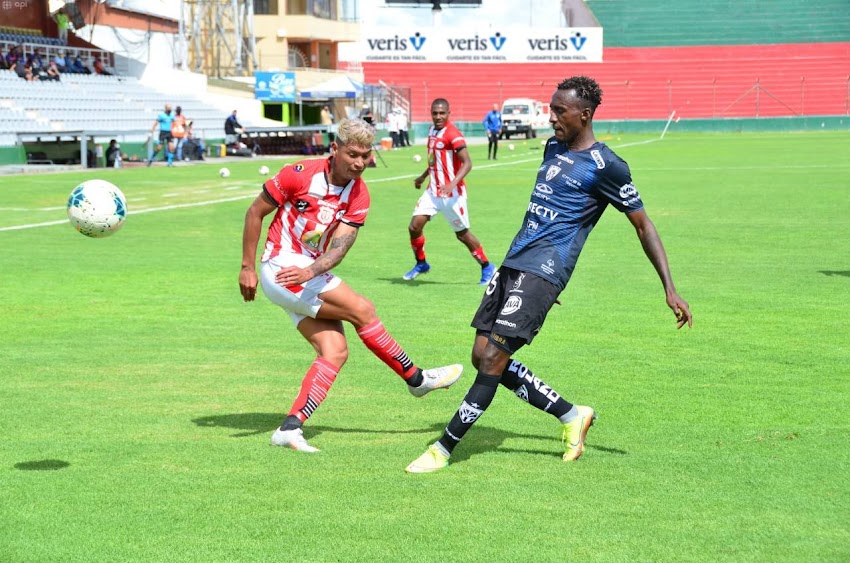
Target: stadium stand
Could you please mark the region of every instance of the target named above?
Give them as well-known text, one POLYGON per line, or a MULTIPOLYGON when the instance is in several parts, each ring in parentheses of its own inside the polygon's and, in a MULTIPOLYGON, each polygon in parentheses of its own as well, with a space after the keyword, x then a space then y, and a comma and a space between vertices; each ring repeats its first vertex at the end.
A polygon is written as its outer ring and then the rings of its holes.
POLYGON ((182 107, 185 115, 192 119, 196 130, 219 131, 227 114, 220 109, 210 106, 196 97, 183 93, 166 98, 163 93, 141 84, 133 77, 67 74, 59 82, 23 81, 10 71, 0 71, 0 114, 9 118, 0 120, 0 136, 7 137, 17 132, 58 132, 84 129, 126 131, 144 131, 149 129, 166 101, 182 107))

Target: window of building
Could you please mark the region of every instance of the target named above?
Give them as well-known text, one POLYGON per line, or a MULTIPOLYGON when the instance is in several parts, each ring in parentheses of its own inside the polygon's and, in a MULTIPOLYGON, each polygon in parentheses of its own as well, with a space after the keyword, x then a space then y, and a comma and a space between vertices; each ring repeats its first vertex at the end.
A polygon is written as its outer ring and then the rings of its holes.
POLYGON ((255 15, 278 15, 278 0, 253 0, 253 9, 255 15))

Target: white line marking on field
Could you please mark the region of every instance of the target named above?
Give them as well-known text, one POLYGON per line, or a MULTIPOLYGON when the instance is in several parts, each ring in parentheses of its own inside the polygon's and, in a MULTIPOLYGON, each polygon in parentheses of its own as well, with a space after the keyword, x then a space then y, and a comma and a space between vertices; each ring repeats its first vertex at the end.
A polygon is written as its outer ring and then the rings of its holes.
MULTIPOLYGON (((197 207, 242 200, 256 197, 254 193, 230 198, 225 198, 206 201, 171 205, 134 210, 128 214, 128 216, 153 212, 184 208, 197 207)), ((67 220, 59 220, 47 222, 6 227, 0 227, 0 232, 5 231, 19 230, 63 224, 67 224, 67 220)))

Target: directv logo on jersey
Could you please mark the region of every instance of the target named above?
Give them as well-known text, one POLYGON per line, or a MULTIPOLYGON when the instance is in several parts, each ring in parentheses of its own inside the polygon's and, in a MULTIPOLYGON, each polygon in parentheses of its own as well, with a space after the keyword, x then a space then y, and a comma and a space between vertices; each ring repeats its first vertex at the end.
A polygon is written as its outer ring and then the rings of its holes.
POLYGON ((561 172, 561 168, 558 166, 554 165, 550 165, 546 173, 546 180, 549 181, 551 180, 561 172))

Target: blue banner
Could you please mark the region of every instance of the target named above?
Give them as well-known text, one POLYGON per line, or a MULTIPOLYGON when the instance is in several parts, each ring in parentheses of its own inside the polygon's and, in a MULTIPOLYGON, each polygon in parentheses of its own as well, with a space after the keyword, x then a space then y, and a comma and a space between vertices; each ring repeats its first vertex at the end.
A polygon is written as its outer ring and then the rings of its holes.
POLYGON ((283 102, 296 102, 295 72, 255 72, 255 98, 262 101, 283 102))

